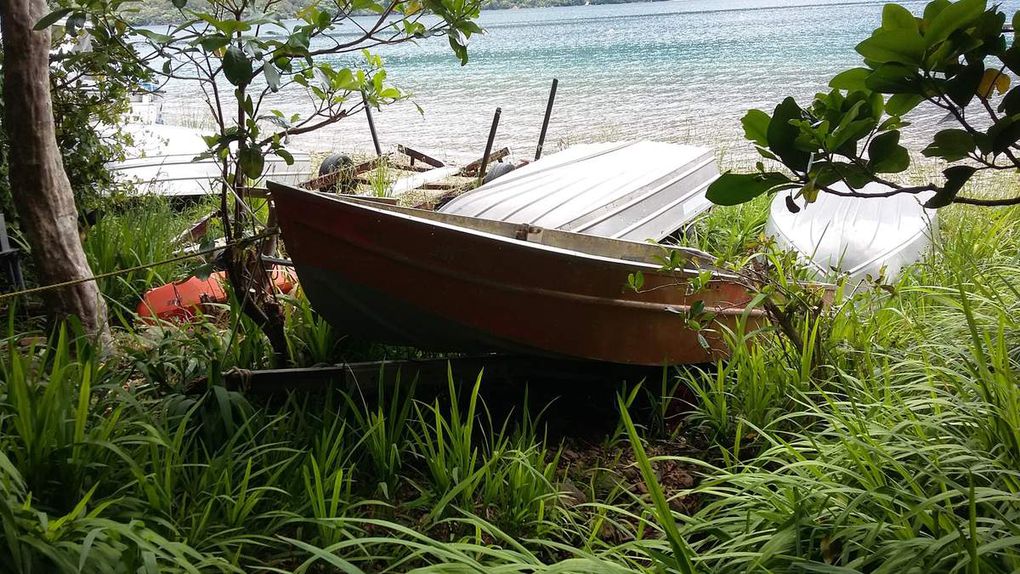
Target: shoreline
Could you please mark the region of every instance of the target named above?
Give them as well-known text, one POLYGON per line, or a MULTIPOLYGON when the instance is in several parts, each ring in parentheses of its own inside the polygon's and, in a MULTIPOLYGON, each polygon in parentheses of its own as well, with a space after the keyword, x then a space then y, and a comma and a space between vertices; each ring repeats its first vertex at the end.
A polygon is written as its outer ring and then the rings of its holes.
MULTIPOLYGON (((486 3, 481 9, 482 12, 500 10, 537 9, 582 6, 614 5, 625 4, 666 2, 671 0, 547 0, 530 0, 519 2, 500 0, 494 0, 486 3)), ((175 25, 182 23, 181 19, 156 19, 152 20, 141 19, 132 21, 133 25, 149 27, 175 25)), ((370 15, 374 13, 366 11, 352 14, 356 16, 370 15)), ((292 14, 283 19, 293 19, 297 16, 292 14)))

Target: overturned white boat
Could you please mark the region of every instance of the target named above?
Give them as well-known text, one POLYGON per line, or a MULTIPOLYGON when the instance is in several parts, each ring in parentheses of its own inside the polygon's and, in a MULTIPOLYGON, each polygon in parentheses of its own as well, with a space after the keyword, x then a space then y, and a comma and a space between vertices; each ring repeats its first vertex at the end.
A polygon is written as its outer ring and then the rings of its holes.
MULTIPOLYGON (((883 198, 859 198, 820 193, 816 201, 793 214, 787 206, 787 193, 779 193, 772 202, 765 231, 775 239, 779 247, 799 252, 805 261, 822 277, 845 274, 855 281, 861 281, 869 277, 892 279, 897 277, 905 267, 920 260, 931 247, 933 233, 937 230, 937 216, 935 210, 925 209, 922 204, 930 195, 921 196, 901 194, 883 198)), ((864 187, 859 193, 872 194, 890 191, 887 186, 874 183, 864 187)), ((844 184, 833 185, 837 191, 850 191, 844 184)))
MULTIPOLYGON (((108 167, 118 182, 134 184, 136 193, 179 197, 198 196, 219 192, 218 182, 221 176, 221 167, 214 159, 195 159, 208 148, 199 132, 190 128, 158 124, 135 124, 124 127, 136 143, 128 152, 129 157, 123 161, 111 163, 108 167)), ((263 178, 293 185, 310 178, 311 160, 309 155, 304 153, 294 153, 294 163, 289 165, 279 156, 266 156, 263 178)))
POLYGON ((541 159, 457 197, 441 208, 441 212, 629 240, 661 240, 689 223, 695 217, 712 206, 705 196, 706 189, 718 176, 713 149, 650 141, 577 145, 541 159))

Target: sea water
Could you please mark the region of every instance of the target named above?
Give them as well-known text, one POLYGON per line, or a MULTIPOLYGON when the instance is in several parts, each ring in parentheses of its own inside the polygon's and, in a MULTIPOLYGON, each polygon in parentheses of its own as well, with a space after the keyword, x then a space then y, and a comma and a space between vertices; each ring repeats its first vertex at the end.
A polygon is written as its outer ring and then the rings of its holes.
MULTIPOLYGON (((862 62, 853 47, 880 25, 883 2, 823 0, 674 0, 661 2, 483 11, 479 23, 487 32, 471 38, 468 64, 461 67, 444 37, 380 48, 390 82, 413 96, 374 113, 381 144, 388 149, 399 143, 449 156, 466 157, 481 155, 495 108, 503 109, 495 147, 510 146, 518 158, 534 155, 552 78, 558 78, 559 86, 547 139, 547 149, 587 141, 646 139, 717 146, 725 153, 746 154, 739 118, 750 108, 771 109, 788 94, 805 103, 837 73, 862 62)), ((295 141, 310 151, 364 151, 372 148, 366 117, 362 113, 295 141)), ((921 142, 943 120, 944 112, 928 108, 914 115, 907 141, 921 142)), ((295 91, 268 100, 285 113, 308 113, 310 101, 295 91)), ((171 104, 195 109, 200 94, 193 86, 169 85, 171 104)), ((926 2, 900 3, 919 14, 926 2)), ((1002 3, 1008 14, 1020 7, 1020 0, 1002 3)))

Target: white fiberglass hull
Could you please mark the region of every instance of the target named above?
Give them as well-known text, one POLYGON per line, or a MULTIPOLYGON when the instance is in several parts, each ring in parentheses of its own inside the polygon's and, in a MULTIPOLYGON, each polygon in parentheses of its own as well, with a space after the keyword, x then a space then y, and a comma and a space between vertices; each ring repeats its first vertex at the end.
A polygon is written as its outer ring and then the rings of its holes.
MULTIPOLYGON (((907 266, 920 260, 931 247, 932 235, 937 229, 937 216, 934 210, 925 209, 922 204, 927 197, 904 194, 883 198, 852 198, 820 193, 818 199, 794 214, 786 206, 787 193, 780 193, 773 199, 765 231, 783 248, 797 251, 822 277, 845 273, 858 282, 868 277, 894 279, 907 266)), ((878 193, 889 191, 886 186, 871 184, 862 189, 860 193, 878 193)), ((843 184, 837 184, 836 190, 849 191, 843 184)))

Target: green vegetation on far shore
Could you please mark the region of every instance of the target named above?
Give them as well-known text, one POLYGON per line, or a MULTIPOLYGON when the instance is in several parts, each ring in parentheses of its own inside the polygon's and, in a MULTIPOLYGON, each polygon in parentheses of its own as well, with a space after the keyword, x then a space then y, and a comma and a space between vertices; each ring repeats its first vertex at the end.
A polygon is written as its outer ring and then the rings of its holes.
MULTIPOLYGON (((175 8, 170 0, 148 0, 144 2, 132 4, 129 19, 138 24, 156 25, 180 21, 180 12, 175 8)), ((660 0, 483 0, 483 9, 505 9, 528 8, 609 4, 618 4, 656 1, 660 0)), ((293 17, 305 4, 303 0, 282 0, 273 8, 276 15, 286 18, 293 17)))

